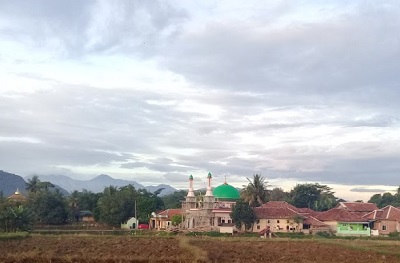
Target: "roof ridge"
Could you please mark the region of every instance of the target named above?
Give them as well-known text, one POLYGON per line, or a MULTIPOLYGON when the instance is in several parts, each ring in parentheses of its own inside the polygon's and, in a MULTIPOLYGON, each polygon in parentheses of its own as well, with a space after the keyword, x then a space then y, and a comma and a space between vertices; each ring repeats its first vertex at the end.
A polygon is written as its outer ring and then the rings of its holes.
POLYGON ((392 206, 390 204, 389 206, 389 210, 386 216, 386 219, 388 219, 391 211, 392 206))

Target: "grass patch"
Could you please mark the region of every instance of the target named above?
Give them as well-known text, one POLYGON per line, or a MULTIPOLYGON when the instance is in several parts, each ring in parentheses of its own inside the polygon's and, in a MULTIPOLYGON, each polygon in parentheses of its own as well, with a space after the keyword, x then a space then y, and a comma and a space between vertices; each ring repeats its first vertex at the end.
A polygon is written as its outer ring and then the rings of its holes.
POLYGON ((0 241, 14 240, 18 239, 22 239, 26 238, 30 236, 30 233, 26 232, 18 232, 14 233, 0 233, 0 241))
POLYGON ((208 252, 204 250, 197 246, 194 246, 187 237, 180 237, 176 238, 179 240, 179 247, 188 252, 188 253, 193 255, 193 262, 209 262, 208 253, 208 252))

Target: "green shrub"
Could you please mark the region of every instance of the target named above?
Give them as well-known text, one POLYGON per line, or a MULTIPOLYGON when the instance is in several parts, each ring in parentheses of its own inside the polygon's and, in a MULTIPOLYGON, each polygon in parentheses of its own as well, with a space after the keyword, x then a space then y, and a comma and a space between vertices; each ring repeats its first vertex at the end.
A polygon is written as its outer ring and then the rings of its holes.
POLYGON ((389 233, 389 235, 388 236, 392 238, 400 238, 400 232, 396 231, 394 232, 389 233))
POLYGON ((330 232, 324 231, 322 232, 318 232, 315 234, 319 237, 326 238, 331 238, 333 236, 330 232))

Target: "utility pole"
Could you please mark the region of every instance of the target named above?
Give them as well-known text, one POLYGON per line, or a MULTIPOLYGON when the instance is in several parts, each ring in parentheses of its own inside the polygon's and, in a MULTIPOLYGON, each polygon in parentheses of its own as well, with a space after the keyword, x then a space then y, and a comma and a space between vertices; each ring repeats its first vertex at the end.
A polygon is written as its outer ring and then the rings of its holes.
POLYGON ((134 214, 135 218, 135 222, 136 220, 135 225, 135 229, 138 229, 138 225, 137 212, 137 202, 135 198, 134 212, 135 216, 134 214))

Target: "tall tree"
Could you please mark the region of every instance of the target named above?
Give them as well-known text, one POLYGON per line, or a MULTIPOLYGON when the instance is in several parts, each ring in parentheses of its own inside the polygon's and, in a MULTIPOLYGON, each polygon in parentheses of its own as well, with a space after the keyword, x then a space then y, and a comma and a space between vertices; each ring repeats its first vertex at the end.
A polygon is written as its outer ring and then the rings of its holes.
POLYGON ((284 191, 283 189, 276 187, 269 191, 269 201, 288 201, 290 198, 289 193, 284 191))
POLYGON ((291 199, 291 203, 295 206, 301 208, 306 208, 304 207, 310 208, 314 210, 320 211, 324 211, 334 207, 337 203, 337 199, 334 195, 331 188, 325 185, 321 185, 317 183, 315 184, 298 184, 292 189, 290 193, 291 199))
POLYGON ((268 183, 265 178, 260 175, 262 174, 256 174, 254 175, 253 176, 253 180, 246 178, 249 182, 248 185, 245 185, 241 192, 241 198, 251 206, 254 207, 259 206, 268 201, 268 190, 267 192, 268 183))
POLYGON ((242 201, 244 200, 239 200, 234 206, 230 215, 235 225, 238 229, 241 229, 243 225, 244 227, 245 225, 245 230, 247 230, 251 228, 254 223, 256 219, 254 211, 249 205, 248 202, 242 201))
POLYGON ((35 217, 37 223, 46 224, 51 224, 55 225, 60 224, 65 224, 68 218, 68 213, 67 202, 66 200, 59 191, 52 191, 48 190, 43 190, 30 195, 30 199, 28 205, 31 209, 35 217))
POLYGON ((185 200, 186 194, 187 196, 187 191, 183 190, 178 190, 180 191, 175 191, 174 193, 167 195, 163 196, 162 199, 164 203, 166 209, 181 208, 182 206, 182 200, 185 200))

